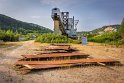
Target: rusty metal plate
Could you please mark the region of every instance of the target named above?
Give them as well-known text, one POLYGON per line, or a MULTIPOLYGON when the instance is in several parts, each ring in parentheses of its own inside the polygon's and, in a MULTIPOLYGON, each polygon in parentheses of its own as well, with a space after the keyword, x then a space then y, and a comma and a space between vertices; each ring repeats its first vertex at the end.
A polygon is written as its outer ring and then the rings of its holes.
POLYGON ((42 50, 67 50, 71 47, 69 46, 46 46, 48 47, 43 47, 42 50))
POLYGON ((23 65, 26 67, 30 69, 41 69, 54 68, 65 67, 70 66, 74 66, 76 64, 65 64, 61 65, 23 65))
POLYGON ((54 43, 49 45, 58 46, 71 46, 69 44, 61 43, 54 43))
POLYGON ((88 57, 90 55, 82 53, 78 53, 74 52, 76 53, 56 53, 48 54, 44 54, 30 55, 21 55, 25 58, 45 58, 58 57, 64 57, 69 56, 67 57, 76 56, 80 56, 84 57, 82 56, 88 57))
POLYGON ((77 60, 61 60, 57 61, 59 60, 55 61, 19 61, 14 64, 19 65, 28 65, 26 64, 33 65, 54 65, 67 64, 71 64, 84 63, 104 63, 109 62, 107 63, 112 62, 120 62, 112 59, 79 59, 77 60))

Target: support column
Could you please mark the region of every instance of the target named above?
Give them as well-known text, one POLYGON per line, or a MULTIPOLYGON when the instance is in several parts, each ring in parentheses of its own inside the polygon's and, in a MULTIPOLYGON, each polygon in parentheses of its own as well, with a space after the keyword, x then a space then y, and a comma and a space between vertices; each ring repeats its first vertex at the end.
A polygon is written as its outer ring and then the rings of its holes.
POLYGON ((59 25, 59 21, 58 20, 54 20, 54 33, 59 34, 61 34, 59 27, 61 27, 59 25))

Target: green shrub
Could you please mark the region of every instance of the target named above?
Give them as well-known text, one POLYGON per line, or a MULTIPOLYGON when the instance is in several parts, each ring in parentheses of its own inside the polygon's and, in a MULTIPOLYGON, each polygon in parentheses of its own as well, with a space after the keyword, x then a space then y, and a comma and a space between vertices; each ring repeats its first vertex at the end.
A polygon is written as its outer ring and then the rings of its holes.
POLYGON ((16 32, 14 32, 10 30, 4 31, 5 30, 0 30, 0 40, 7 41, 18 41, 19 37, 19 34, 16 32))
POLYGON ((118 45, 123 43, 123 39, 122 41, 121 38, 118 33, 119 32, 108 32, 110 33, 105 33, 101 35, 98 35, 94 37, 89 38, 88 41, 102 43, 108 43, 114 45, 118 45), (121 40, 121 41, 120 42, 120 40, 121 40))
POLYGON ((48 34, 44 34, 37 37, 35 41, 37 42, 46 43, 76 43, 77 44, 81 42, 79 40, 75 40, 68 38, 65 36, 58 34, 50 33, 46 33, 48 34))
POLYGON ((123 39, 124 37, 124 18, 121 23, 121 25, 119 30, 119 34, 123 39))
POLYGON ((119 43, 124 45, 124 38, 120 40, 119 39, 119 43))

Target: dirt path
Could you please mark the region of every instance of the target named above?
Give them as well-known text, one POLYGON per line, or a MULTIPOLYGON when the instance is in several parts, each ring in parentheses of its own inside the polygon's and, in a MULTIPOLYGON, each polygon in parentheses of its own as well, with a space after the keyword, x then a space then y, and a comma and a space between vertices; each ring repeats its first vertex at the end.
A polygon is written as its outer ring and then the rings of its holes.
MULTIPOLYGON (((10 49, 14 47, 12 46, 8 47, 5 49, 1 49, 1 54, 3 54, 4 57, 2 58, 0 64, 14 64, 17 59, 22 57, 19 55, 24 54, 25 54, 25 51, 26 53, 28 49, 29 48, 25 48, 31 46, 31 43, 32 45, 34 41, 25 41, 27 42, 23 42, 21 46, 15 46, 15 48, 14 49, 10 49), (26 49, 26 51, 24 50, 26 49), (23 53, 22 51, 23 49, 23 53), (8 50, 9 49, 11 50, 8 50)), ((3 55, 1 55, 1 56, 2 56, 3 55)))
POLYGON ((19 45, 14 45, 3 48, 0 48, 0 83, 17 83, 22 79, 21 75, 17 75, 16 73, 12 68, 14 63, 20 58, 21 58, 21 55, 24 54, 28 54, 29 50, 30 52, 30 46, 35 42, 33 41, 27 41, 23 42, 21 45, 17 46, 19 45), (17 79, 15 79, 16 76, 17 79))
MULTIPOLYGON (((30 73, 26 75, 19 75, 13 70, 12 65, 20 58, 22 54, 31 54, 38 53, 33 49, 38 49, 42 46, 45 46, 49 44, 46 44, 34 43, 34 41, 24 41, 26 42, 22 42, 22 44, 18 46, 12 47, 14 46, 7 48, 0 48, 0 83, 124 83, 124 66, 104 67, 100 66, 76 67, 72 68, 56 69, 51 69, 45 70, 33 71, 30 73), (11 49, 12 48, 14 49, 11 49)), ((112 58, 117 59, 123 63, 124 63, 124 49, 122 48, 116 48, 104 46, 96 44, 91 43, 86 46, 79 45, 75 44, 72 45, 80 50, 80 52, 81 52, 90 54, 92 57, 101 58, 112 58)))

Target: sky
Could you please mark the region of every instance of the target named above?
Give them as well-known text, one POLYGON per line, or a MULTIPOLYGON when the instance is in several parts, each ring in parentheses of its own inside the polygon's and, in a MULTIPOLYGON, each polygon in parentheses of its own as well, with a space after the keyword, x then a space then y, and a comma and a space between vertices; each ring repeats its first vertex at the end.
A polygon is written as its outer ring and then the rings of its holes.
POLYGON ((99 28, 106 25, 119 24, 120 24, 122 20, 124 17, 124 0, 0 0, 0 14, 3 14, 25 22, 34 23, 48 28, 53 30, 53 21, 51 17, 51 12, 52 8, 57 7, 62 11, 67 11, 70 13, 70 17, 75 16, 75 20, 79 20, 79 23, 77 27, 78 31, 90 31, 94 29, 99 28))

